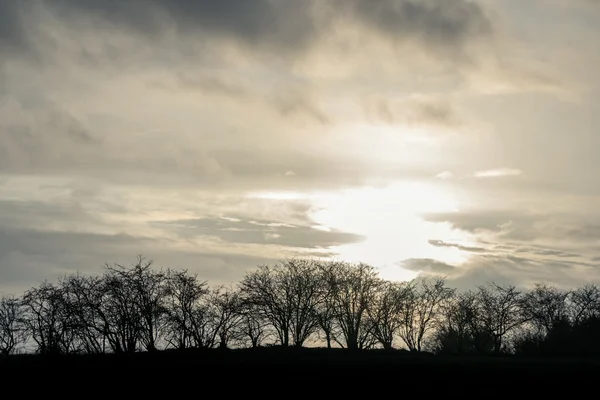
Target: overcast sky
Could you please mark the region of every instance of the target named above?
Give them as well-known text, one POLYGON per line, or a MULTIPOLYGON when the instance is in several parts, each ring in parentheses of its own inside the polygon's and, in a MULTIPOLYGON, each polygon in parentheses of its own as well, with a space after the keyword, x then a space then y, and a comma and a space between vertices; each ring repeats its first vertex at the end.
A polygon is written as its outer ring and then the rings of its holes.
POLYGON ((492 280, 526 286, 542 281, 570 288, 600 278, 600 39, 600 1, 593 0, 123 0, 1 0, 0 5, 0 291, 12 293, 71 272, 99 273, 104 263, 132 263, 140 252, 159 267, 186 268, 215 284, 238 281, 248 269, 286 257, 297 256, 368 262, 378 267, 385 278, 402 280, 421 274, 443 274, 453 287, 465 288, 492 280))

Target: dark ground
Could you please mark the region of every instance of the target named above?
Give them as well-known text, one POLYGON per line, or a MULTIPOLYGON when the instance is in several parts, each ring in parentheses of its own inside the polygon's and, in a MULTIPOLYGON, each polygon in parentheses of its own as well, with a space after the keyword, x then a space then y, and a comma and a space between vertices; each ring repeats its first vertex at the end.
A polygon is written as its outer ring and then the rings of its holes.
POLYGON ((63 376, 71 374, 87 374, 95 377, 99 370, 103 376, 130 376, 128 383, 136 382, 135 376, 149 376, 181 376, 188 375, 202 377, 203 381, 221 382, 225 379, 236 382, 240 379, 262 382, 266 379, 282 382, 291 382, 304 379, 315 379, 325 385, 334 384, 342 378, 346 385, 358 384, 365 385, 389 383, 417 383, 429 382, 434 391, 437 385, 451 384, 466 388, 479 386, 496 387, 501 391, 504 385, 534 385, 539 389, 547 389, 572 382, 568 387, 581 389, 589 383, 600 382, 600 359, 539 358, 440 356, 425 354, 414 354, 403 351, 372 351, 352 352, 340 349, 306 349, 260 348, 243 350, 167 351, 126 355, 80 355, 53 357, 34 355, 19 355, 0 360, 3 376, 11 373, 32 375, 40 373, 47 376, 59 372, 63 376))

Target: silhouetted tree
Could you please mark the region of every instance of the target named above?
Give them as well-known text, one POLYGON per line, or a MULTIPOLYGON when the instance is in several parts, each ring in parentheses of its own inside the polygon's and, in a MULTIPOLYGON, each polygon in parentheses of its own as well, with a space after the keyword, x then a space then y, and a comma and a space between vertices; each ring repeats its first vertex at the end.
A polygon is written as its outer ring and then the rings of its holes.
POLYGON ((240 321, 237 327, 235 336, 238 342, 244 347, 250 347, 255 348, 260 346, 266 335, 265 322, 263 318, 256 308, 256 307, 250 304, 246 304, 242 301, 240 305, 240 321))
POLYGON ((166 340, 170 345, 180 349, 191 347, 202 347, 204 343, 202 332, 203 325, 205 321, 203 317, 206 313, 204 309, 206 306, 202 303, 209 291, 207 282, 197 280, 197 275, 190 275, 187 270, 180 271, 168 270, 166 278, 166 295, 167 331, 166 340))
POLYGON ((333 318, 334 324, 339 331, 339 335, 335 335, 333 339, 341 346, 352 350, 371 348, 378 340, 372 335, 374 327, 368 317, 368 309, 372 307, 379 288, 383 284, 374 267, 363 263, 354 264, 339 262, 333 262, 324 265, 323 269, 333 307, 333 318))
POLYGON ((436 353, 471 354, 493 352, 494 340, 492 333, 487 330, 482 323, 481 312, 478 302, 477 293, 470 291, 457 294, 442 305, 442 316, 433 339, 433 348, 436 353))
POLYGON ((320 281, 319 269, 317 264, 313 261, 301 259, 292 259, 284 261, 283 268, 287 271, 286 276, 290 289, 290 293, 292 301, 292 313, 291 324, 292 342, 297 347, 301 347, 307 339, 313 335, 319 328, 319 321, 317 313, 318 307, 324 301, 323 286, 320 281))
POLYGON ((64 290, 56 285, 47 282, 43 282, 39 287, 30 289, 26 291, 23 297, 23 303, 27 313, 26 324, 31 337, 37 345, 37 352, 44 354, 66 354, 72 352, 75 341, 74 328, 77 322, 75 317, 71 315, 67 306, 64 296, 64 290))
POLYGON ((542 336, 548 334, 557 323, 561 323, 567 319, 569 313, 567 303, 567 299, 570 293, 561 291, 554 287, 544 284, 536 284, 534 288, 525 295, 523 302, 523 311, 525 317, 542 336))
POLYGON ((130 316, 132 325, 136 327, 137 338, 147 351, 157 351, 157 342, 165 327, 167 309, 166 305, 168 289, 166 274, 161 271, 156 271, 151 268, 153 261, 145 261, 142 256, 138 256, 137 262, 131 267, 127 268, 117 264, 113 266, 107 265, 106 269, 110 279, 119 281, 125 291, 129 291, 129 301, 133 301, 133 307, 128 310, 132 312, 130 316))
POLYGON ((74 338, 74 348, 78 351, 82 351, 88 353, 101 353, 105 351, 106 345, 106 333, 102 319, 98 311, 101 297, 97 297, 98 293, 97 289, 100 284, 101 278, 84 276, 79 274, 72 274, 59 280, 59 285, 62 291, 63 301, 71 320, 71 327, 74 338))
POLYGON ((379 288, 375 296, 371 305, 368 309, 368 314, 372 328, 372 333, 375 339, 382 345, 384 349, 389 350, 393 349, 393 341, 402 323, 402 311, 406 301, 406 297, 410 295, 411 287, 408 283, 383 282, 379 288))
POLYGON ((262 266, 246 275, 240 284, 240 290, 245 303, 252 305, 275 330, 280 344, 287 347, 290 343, 290 338, 295 346, 302 346, 305 340, 317 330, 319 326, 316 309, 322 297, 318 276, 318 270, 315 264, 311 261, 299 259, 288 259, 273 266, 262 266))
POLYGON ((20 299, 10 296, 4 296, 0 298, 0 354, 6 356, 12 354, 22 345, 27 341, 27 334, 25 316, 25 310, 20 299))
POLYGON ((316 318, 320 330, 319 331, 325 341, 327 348, 332 348, 332 342, 337 341, 336 339, 339 329, 335 323, 336 303, 336 298, 332 289, 332 277, 329 276, 333 272, 331 263, 318 263, 317 281, 320 287, 321 301, 315 306, 316 318))
POLYGON ((514 286, 510 285, 502 286, 491 282, 488 286, 479 286, 477 293, 477 303, 479 310, 479 319, 486 333, 492 334, 494 346, 493 351, 497 353, 503 352, 505 343, 504 338, 516 328, 523 324, 528 318, 524 311, 524 296, 514 286))
POLYGON ((105 334, 113 351, 117 353, 125 352, 129 353, 137 351, 143 325, 140 315, 135 291, 131 288, 131 282, 127 277, 127 271, 120 270, 107 267, 108 270, 103 277, 102 284, 97 293, 101 297, 101 301, 97 306, 104 322, 105 334))
POLYGON ((596 318, 600 318, 600 290, 596 285, 588 284, 573 291, 568 295, 569 310, 570 318, 574 325, 578 325, 584 321, 596 318))
POLYGON ((412 282, 407 288, 403 299, 402 314, 401 312, 402 322, 399 328, 399 335, 406 344, 409 350, 418 352, 422 351, 424 340, 429 332, 434 329, 439 321, 444 302, 452 298, 454 290, 446 287, 444 279, 439 278, 434 280, 427 278, 422 278, 412 282))
POLYGON ((242 320, 242 300, 239 292, 231 288, 227 288, 222 286, 212 290, 208 299, 210 310, 212 317, 212 330, 216 338, 218 338, 218 346, 223 349, 227 348, 231 340, 233 339, 242 320))

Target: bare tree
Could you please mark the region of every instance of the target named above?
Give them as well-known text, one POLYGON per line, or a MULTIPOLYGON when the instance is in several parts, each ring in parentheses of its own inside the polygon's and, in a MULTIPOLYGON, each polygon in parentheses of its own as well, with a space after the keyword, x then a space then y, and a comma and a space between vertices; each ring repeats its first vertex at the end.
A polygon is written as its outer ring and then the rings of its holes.
POLYGON ((319 326, 317 315, 317 308, 322 297, 320 291, 322 287, 319 282, 317 265, 311 261, 298 259, 288 259, 272 267, 262 266, 246 275, 240 284, 240 289, 245 303, 253 305, 266 321, 275 329, 280 344, 287 347, 290 343, 290 339, 295 346, 302 346, 306 339, 316 332, 319 326))
POLYGON ((523 302, 523 309, 525 317, 531 322, 539 334, 543 336, 547 335, 557 324, 562 323, 568 318, 568 313, 567 299, 570 293, 561 291, 554 287, 544 284, 536 284, 534 288, 525 295, 523 302))
POLYGON ((284 346, 289 346, 292 312, 291 297, 289 293, 289 289, 282 280, 282 274, 278 270, 266 265, 262 265, 256 270, 246 274, 240 284, 240 289, 245 303, 254 307, 261 315, 275 330, 280 344, 284 346))
POLYGON ((71 328, 73 331, 76 349, 89 353, 101 353, 105 351, 106 343, 105 331, 103 328, 103 322, 98 312, 98 301, 102 298, 97 296, 98 293, 97 288, 100 283, 101 278, 84 276, 79 274, 73 274, 63 278, 59 281, 67 313, 71 316, 72 320, 71 328))
POLYGON ((461 354, 470 353, 480 353, 491 352, 493 349, 493 340, 492 336, 482 325, 480 315, 480 309, 477 299, 477 294, 471 291, 457 294, 442 306, 442 317, 434 338, 434 351, 441 353, 457 353, 461 354))
POLYGON ((333 306, 333 320, 340 333, 332 338, 341 346, 353 350, 371 348, 377 341, 373 335, 373 326, 368 319, 368 310, 372 306, 378 290, 382 283, 378 277, 375 268, 364 263, 354 264, 338 262, 333 262, 322 265, 325 278, 328 284, 328 290, 333 306))
POLYGON ((409 295, 410 286, 405 283, 389 282, 384 282, 377 292, 372 305, 368 310, 370 323, 373 327, 373 335, 386 350, 391 350, 393 347, 393 342, 398 330, 402 323, 402 308, 405 302, 405 296, 409 295))
POLYGON ((600 317, 600 290, 596 285, 588 284, 571 292, 568 298, 569 310, 570 317, 574 325, 578 325, 584 321, 600 317))
POLYGON ((240 322, 237 326, 235 336, 238 342, 244 347, 250 347, 255 348, 259 347, 266 336, 265 322, 260 313, 254 306, 242 303, 240 305, 240 322))
POLYGON ((337 326, 335 323, 336 307, 335 298, 331 285, 333 282, 332 277, 330 277, 330 267, 327 263, 323 265, 319 265, 318 282, 320 286, 321 300, 316 306, 315 310, 316 314, 316 320, 320 329, 320 333, 323 337, 328 349, 332 348, 332 342, 336 341, 336 339, 338 332, 337 326))
POLYGON ((212 290, 208 299, 210 311, 212 318, 212 331, 215 338, 218 338, 218 347, 224 349, 228 347, 230 342, 235 336, 235 334, 242 319, 241 308, 242 303, 240 293, 230 287, 221 286, 212 290))
POLYGON ((477 294, 477 301, 480 312, 479 317, 481 322, 487 331, 493 335, 494 343, 494 352, 499 353, 503 350, 504 340, 505 336, 524 323, 528 319, 523 310, 524 299, 521 292, 511 285, 503 286, 491 283, 487 286, 479 286, 477 294))
POLYGON ((206 282, 201 282, 197 279, 197 275, 190 275, 187 270, 179 271, 168 270, 167 273, 167 286, 166 290, 167 312, 167 323, 168 329, 167 340, 171 345, 181 349, 189 347, 201 347, 204 341, 201 334, 202 318, 198 319, 198 316, 203 316, 205 313, 197 311, 205 306, 202 302, 209 291, 208 286, 206 282))
POLYGON ((103 326, 105 335, 113 351, 117 353, 125 352, 129 353, 137 351, 140 338, 140 333, 142 329, 142 323, 135 292, 131 289, 129 280, 126 277, 125 272, 117 270, 111 269, 107 266, 107 273, 103 276, 102 284, 97 293, 101 301, 97 305, 99 313, 103 321, 103 326))
POLYGON ((323 287, 320 283, 319 278, 319 269, 317 264, 311 260, 297 259, 289 259, 284 262, 282 266, 285 271, 285 276, 291 297, 292 313, 291 324, 292 342, 297 347, 301 347, 307 339, 317 331, 319 327, 319 320, 317 314, 317 310, 323 299, 323 287))
POLYGON ((22 345, 27 341, 27 332, 25 324, 25 310, 20 299, 10 296, 4 296, 0 298, 0 354, 6 356, 14 353, 22 345))
POLYGON ((435 280, 428 278, 422 278, 416 281, 413 281, 407 289, 403 298, 404 302, 402 308, 402 322, 399 328, 399 335, 406 344, 410 351, 422 352, 424 340, 429 332, 435 328, 440 319, 443 303, 453 297, 454 290, 446 287, 444 279, 439 278, 435 280))
POLYGON ((136 320, 138 339, 147 351, 157 351, 157 343, 166 325, 166 296, 168 292, 165 273, 161 271, 153 271, 152 266, 152 261, 146 261, 142 256, 138 256, 137 262, 131 267, 127 268, 118 264, 105 266, 109 274, 114 279, 120 280, 125 289, 129 292, 130 299, 134 304, 132 318, 136 320))
POLYGON ((29 333, 37 345, 38 352, 45 354, 63 354, 70 353, 73 349, 73 345, 75 341, 74 328, 76 324, 76 319, 70 314, 64 296, 64 291, 56 285, 45 282, 38 287, 27 290, 23 297, 23 301, 27 314, 26 322, 29 333))

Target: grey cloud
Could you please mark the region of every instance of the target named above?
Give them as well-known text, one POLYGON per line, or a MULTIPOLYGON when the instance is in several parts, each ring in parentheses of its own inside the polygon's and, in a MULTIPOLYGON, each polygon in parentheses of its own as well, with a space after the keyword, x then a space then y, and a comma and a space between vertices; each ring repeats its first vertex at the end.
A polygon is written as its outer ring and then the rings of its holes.
POLYGON ((364 238, 360 235, 333 230, 327 231, 313 228, 309 226, 298 226, 269 221, 237 221, 221 218, 204 218, 200 219, 181 220, 164 222, 156 221, 151 224, 169 231, 177 231, 182 237, 213 236, 230 243, 272 244, 292 247, 307 248, 328 248, 345 244, 361 242, 364 238))
POLYGON ((62 223, 70 223, 75 222, 79 224, 89 224, 99 221, 90 214, 78 203, 72 200, 48 202, 42 200, 34 201, 0 200, 0 225, 7 227, 45 227, 62 223))
POLYGON ((600 265, 593 263, 583 263, 560 260, 543 260, 524 257, 506 256, 491 256, 471 260, 464 273, 454 279, 455 283, 463 287, 471 287, 484 279, 488 280, 498 280, 524 287, 528 287, 538 282, 547 282, 567 288, 572 288, 593 281, 600 280, 600 265))
POLYGON ((483 231, 500 232, 507 226, 515 226, 515 224, 530 224, 538 219, 535 216, 522 212, 507 210, 477 210, 479 211, 440 213, 428 213, 423 215, 424 220, 432 222, 445 222, 451 224, 454 228, 474 233, 483 231))
POLYGON ((449 264, 432 259, 424 258, 413 258, 402 261, 399 264, 401 267, 412 271, 423 272, 442 275, 446 275, 456 273, 456 267, 449 264))
POLYGON ((105 263, 114 263, 129 264, 135 260, 136 254, 142 254, 148 259, 153 259, 157 268, 166 268, 187 269, 193 273, 198 273, 199 278, 214 284, 234 283, 240 280, 246 271, 264 263, 274 263, 276 259, 241 254, 216 252, 209 250, 187 251, 174 249, 163 239, 159 240, 122 234, 108 235, 77 232, 59 232, 0 228, 0 292, 19 294, 24 290, 46 279, 51 280, 57 279, 65 274, 79 271, 88 274, 100 273, 105 263))
POLYGON ((222 95, 238 99, 241 98, 247 98, 252 94, 250 89, 245 87, 240 84, 231 81, 231 78, 222 77, 215 74, 202 74, 198 73, 191 75, 180 71, 175 74, 176 80, 178 84, 178 89, 191 90, 199 90, 205 93, 212 94, 222 95))
POLYGON ((55 104, 47 104, 43 107, 31 107, 26 104, 14 101, 0 102, 0 115, 2 119, 0 123, 0 168, 6 171, 17 166, 17 168, 49 168, 48 163, 60 163, 64 156, 71 158, 88 157, 82 153, 92 149, 97 150, 99 141, 88 129, 83 122, 73 115, 55 104))
POLYGON ((436 102, 421 102, 416 107, 416 115, 414 118, 415 122, 424 122, 437 125, 446 126, 456 126, 460 125, 460 121, 455 111, 450 103, 438 101, 436 102))
POLYGON ((414 125, 437 126, 435 127, 454 128, 462 125, 462 120, 458 113, 451 103, 442 98, 432 99, 413 99, 396 101, 387 99, 383 96, 376 96, 363 99, 362 104, 365 113, 368 118, 377 122, 381 121, 390 124, 402 122, 414 125))
POLYGON ((300 114, 305 115, 318 122, 324 125, 329 123, 330 119, 306 94, 301 91, 293 90, 276 94, 275 98, 271 102, 277 111, 284 116, 300 114))
MULTIPOLYGON (((240 101, 245 103, 252 102, 265 105, 283 117, 305 116, 323 125, 330 123, 330 119, 311 96, 307 88, 283 89, 258 90, 233 80, 230 76, 223 76, 213 73, 204 74, 196 71, 193 75, 181 72, 176 73, 177 89, 199 91, 206 95, 224 96, 236 101, 240 101)), ((158 87, 168 88, 168 84, 158 83, 158 87)))
MULTIPOLYGON (((211 137, 212 143, 206 143, 196 138, 193 143, 183 140, 173 142, 169 137, 174 132, 154 133, 146 131, 143 137, 131 135, 129 130, 120 135, 115 132, 105 138, 101 136, 103 128, 100 123, 93 126, 96 131, 90 131, 80 119, 63 111, 49 112, 41 108, 30 109, 19 105, 4 108, 5 117, 0 120, 0 168, 5 172, 48 174, 85 174, 89 176, 109 176, 116 181, 140 184, 146 182, 158 184, 162 181, 185 183, 202 183, 206 186, 244 190, 250 187, 255 190, 311 187, 315 190, 332 184, 344 187, 362 183, 369 171, 363 162, 350 155, 313 153, 310 149, 311 144, 307 143, 300 148, 277 138, 273 140, 249 140, 243 127, 240 132, 231 127, 227 136, 216 134, 211 137), (296 172, 294 176, 277 175, 289 170, 296 172), (237 139, 233 146, 227 137, 237 139)), ((0 104, 0 115, 4 114, 0 104)))
POLYGON ((431 222, 446 223, 450 224, 453 228, 465 231, 475 235, 491 235, 496 243, 488 243, 494 251, 503 251, 518 254, 526 253, 533 256, 567 258, 573 258, 589 256, 600 237, 600 216, 590 213, 586 215, 555 213, 531 213, 526 211, 510 210, 475 210, 470 212, 436 213, 423 215, 424 219, 431 222))
POLYGON ((460 48, 468 41, 490 35, 493 31, 491 22, 479 4, 474 2, 462 0, 447 0, 443 1, 429 0, 418 1, 410 0, 340 0, 336 3, 349 8, 355 18, 373 29, 400 40, 410 37, 415 37, 439 51, 441 50, 448 55, 460 48))
POLYGON ((581 254, 555 249, 550 249, 539 246, 524 247, 517 245, 515 246, 505 246, 509 249, 517 253, 527 253, 542 256, 550 256, 564 258, 572 258, 581 257, 581 254))
POLYGON ((487 249, 480 247, 465 246, 458 244, 454 243, 450 243, 439 240, 430 240, 427 242, 433 246, 440 247, 453 247, 463 251, 478 253, 485 252, 487 251, 487 249))
MULTIPOLYGON (((415 39, 430 47, 434 52, 442 52, 445 56, 456 55, 466 42, 489 35, 492 30, 491 23, 479 4, 464 0, 448 0, 441 2, 430 0, 333 0, 328 2, 285 0, 195 0, 126 0, 116 1, 70 0, 54 1, 42 0, 41 4, 56 17, 77 23, 78 17, 90 17, 80 25, 103 23, 106 29, 124 29, 153 41, 161 40, 171 34, 182 35, 190 34, 215 37, 231 38, 241 43, 256 47, 276 49, 285 52, 297 52, 310 46, 315 39, 326 32, 340 19, 349 19, 395 40, 415 39)), ((2 8, 6 16, 1 33, 4 38, 25 38, 24 20, 17 18, 16 6, 22 3, 10 0, 2 8)), ((10 39, 17 46, 21 44, 10 39)))
POLYGON ((306 46, 315 34, 309 10, 305 3, 294 1, 248 0, 228 0, 224 1, 202 0, 191 1, 183 0, 128 0, 99 2, 94 0, 65 0, 60 5, 60 10, 70 17, 69 12, 73 12, 102 19, 107 23, 116 24, 123 28, 129 29, 152 39, 160 38, 173 28, 180 34, 207 34, 233 38, 239 41, 256 46, 275 46, 280 49, 293 51, 306 46))
POLYGON ((5 0, 0 3, 0 52, 5 49, 11 51, 24 46, 26 41, 26 37, 24 28, 21 23, 21 7, 23 2, 16 0, 5 0))
POLYGON ((401 267, 423 273, 446 277, 449 286, 462 290, 472 289, 474 287, 491 282, 502 284, 513 284, 522 288, 527 288, 538 282, 548 282, 566 288, 573 288, 591 281, 600 281, 600 263, 573 262, 562 260, 544 260, 526 257, 519 257, 512 255, 482 254, 471 258, 466 264, 455 266, 434 260, 428 259, 409 259, 400 263, 401 267))

